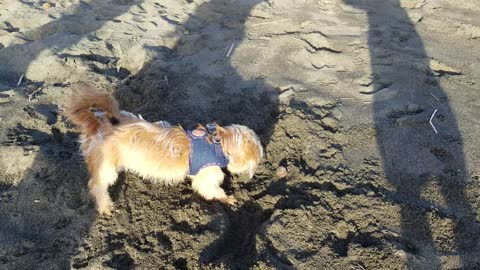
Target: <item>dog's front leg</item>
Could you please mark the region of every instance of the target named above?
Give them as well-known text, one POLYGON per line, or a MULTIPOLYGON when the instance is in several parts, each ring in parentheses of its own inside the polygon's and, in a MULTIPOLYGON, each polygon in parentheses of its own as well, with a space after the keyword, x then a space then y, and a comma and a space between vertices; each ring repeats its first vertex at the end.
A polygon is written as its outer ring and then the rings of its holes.
POLYGON ((197 175, 194 176, 192 180, 192 188, 201 196, 207 200, 217 200, 226 204, 233 205, 238 201, 232 196, 228 196, 225 192, 220 186, 224 179, 224 175, 220 167, 216 166, 209 166, 200 170, 197 175))

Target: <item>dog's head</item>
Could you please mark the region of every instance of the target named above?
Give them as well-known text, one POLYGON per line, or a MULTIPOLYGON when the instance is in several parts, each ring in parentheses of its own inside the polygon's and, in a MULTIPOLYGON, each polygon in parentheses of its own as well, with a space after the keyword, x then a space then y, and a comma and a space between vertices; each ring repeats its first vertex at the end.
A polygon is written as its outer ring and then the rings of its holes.
POLYGON ((233 125, 222 127, 216 124, 216 130, 212 137, 217 138, 221 143, 223 151, 229 160, 229 164, 227 168, 231 173, 235 174, 248 173, 251 179, 252 178, 260 162, 263 158, 263 148, 258 137, 253 130, 245 126, 239 125, 233 125))

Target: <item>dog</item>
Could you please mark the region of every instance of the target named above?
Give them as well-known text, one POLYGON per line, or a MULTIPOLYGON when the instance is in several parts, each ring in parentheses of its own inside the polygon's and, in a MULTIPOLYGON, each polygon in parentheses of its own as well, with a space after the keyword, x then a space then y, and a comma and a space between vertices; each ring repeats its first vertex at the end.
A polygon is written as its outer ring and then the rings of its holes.
POLYGON ((252 129, 242 125, 231 125, 223 127, 217 124, 211 124, 206 127, 199 125, 195 130, 185 130, 180 126, 172 126, 167 122, 163 121, 152 123, 146 121, 140 116, 120 110, 118 103, 111 94, 82 83, 74 89, 64 105, 64 114, 69 121, 80 129, 80 150, 84 157, 91 177, 88 183, 89 191, 95 200, 98 213, 102 215, 112 215, 113 203, 108 193, 108 187, 114 184, 120 171, 134 172, 142 177, 156 183, 174 184, 183 181, 188 177, 192 180, 192 189, 206 200, 216 200, 229 205, 235 205, 236 199, 232 196, 228 196, 220 186, 225 176, 221 168, 226 168, 231 174, 248 174, 251 179, 263 157, 263 148, 258 137, 252 129))

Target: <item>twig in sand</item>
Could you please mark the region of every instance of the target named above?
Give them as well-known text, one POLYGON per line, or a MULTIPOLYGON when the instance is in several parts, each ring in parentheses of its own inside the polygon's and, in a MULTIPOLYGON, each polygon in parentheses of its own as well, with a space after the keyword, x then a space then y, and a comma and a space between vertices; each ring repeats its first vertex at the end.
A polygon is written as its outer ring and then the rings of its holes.
POLYGON ((22 74, 19 79, 17 83, 17 87, 21 85, 19 84, 21 84, 24 77, 24 74, 22 74))
POLYGON ((43 90, 41 89, 43 88, 40 88, 36 90, 30 94, 26 95, 28 96, 29 101, 31 101, 35 94, 43 90))
POLYGON ((436 134, 438 134, 438 132, 434 125, 432 121, 435 115, 438 110, 439 109, 435 109, 435 110, 431 116, 429 120, 429 122, 433 129, 436 134))
POLYGON ((432 96, 436 99, 438 100, 436 101, 440 101, 440 99, 432 93, 429 94, 432 96))
POLYGON ((350 269, 355 270, 366 270, 366 268, 361 264, 357 262, 353 263, 351 267, 350 268, 350 269))
POLYGON ((233 42, 228 51, 226 55, 227 59, 229 57, 234 47, 235 43, 236 42, 233 42))

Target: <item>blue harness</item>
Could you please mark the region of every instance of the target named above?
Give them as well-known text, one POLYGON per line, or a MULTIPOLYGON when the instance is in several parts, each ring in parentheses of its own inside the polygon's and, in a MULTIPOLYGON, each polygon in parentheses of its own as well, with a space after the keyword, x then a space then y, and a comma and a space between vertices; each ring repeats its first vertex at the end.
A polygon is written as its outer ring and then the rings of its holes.
POLYGON ((187 135, 190 140, 191 149, 189 162, 190 168, 189 175, 195 175, 202 169, 209 166, 218 166, 222 168, 226 168, 229 162, 228 158, 224 154, 220 143, 213 135, 214 128, 213 131, 211 125, 207 125, 208 131, 199 136, 194 134, 194 130, 188 130, 187 135), (212 135, 213 143, 209 143, 207 139, 209 134, 212 135))

